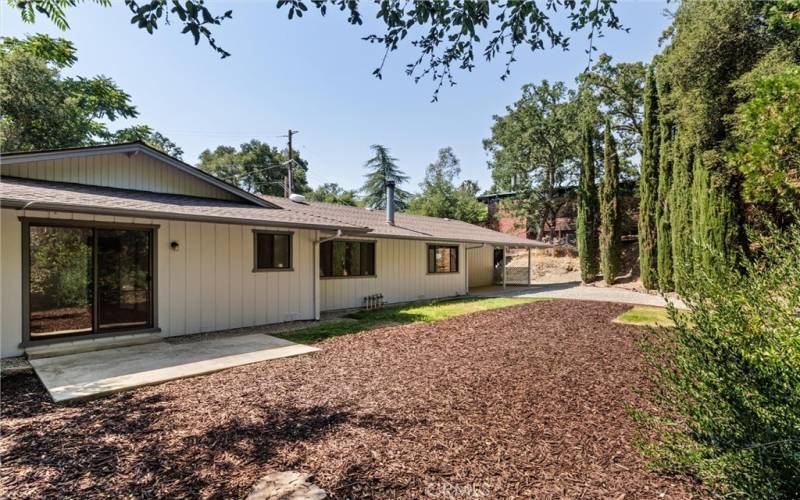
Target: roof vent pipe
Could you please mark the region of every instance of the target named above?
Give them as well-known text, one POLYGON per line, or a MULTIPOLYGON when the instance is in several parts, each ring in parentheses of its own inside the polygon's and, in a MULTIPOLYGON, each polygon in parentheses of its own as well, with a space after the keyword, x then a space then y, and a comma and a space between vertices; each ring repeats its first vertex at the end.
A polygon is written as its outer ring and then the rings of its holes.
POLYGON ((395 223, 395 181, 386 181, 386 223, 393 226, 395 223))

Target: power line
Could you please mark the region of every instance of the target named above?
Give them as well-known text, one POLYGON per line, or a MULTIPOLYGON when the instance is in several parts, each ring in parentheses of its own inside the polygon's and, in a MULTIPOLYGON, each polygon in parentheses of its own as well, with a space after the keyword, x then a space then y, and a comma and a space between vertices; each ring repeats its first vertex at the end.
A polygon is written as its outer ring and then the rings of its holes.
POLYGON ((284 137, 288 137, 288 162, 289 164, 287 170, 288 195, 291 195, 293 191, 293 175, 292 168, 295 162, 293 158, 293 154, 292 141, 293 135, 299 133, 299 131, 293 130, 290 128, 286 136, 284 137))

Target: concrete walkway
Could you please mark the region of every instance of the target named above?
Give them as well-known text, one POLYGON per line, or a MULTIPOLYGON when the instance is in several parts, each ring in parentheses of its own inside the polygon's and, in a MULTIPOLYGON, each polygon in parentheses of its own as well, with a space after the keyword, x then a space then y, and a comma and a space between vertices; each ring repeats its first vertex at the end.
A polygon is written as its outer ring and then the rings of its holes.
POLYGON ((30 363, 55 402, 93 397, 170 380, 209 373, 232 367, 313 352, 320 349, 262 334, 207 339, 199 341, 175 344, 163 342, 46 358, 32 359, 30 363))
MULTIPOLYGON (((510 297, 536 297, 611 302, 660 307, 666 307, 667 301, 661 295, 653 295, 620 288, 586 286, 578 282, 524 286, 509 286, 505 290, 497 286, 470 289, 470 296, 489 297, 499 296, 510 297)), ((677 308, 681 309, 686 307, 678 298, 671 299, 677 308)))

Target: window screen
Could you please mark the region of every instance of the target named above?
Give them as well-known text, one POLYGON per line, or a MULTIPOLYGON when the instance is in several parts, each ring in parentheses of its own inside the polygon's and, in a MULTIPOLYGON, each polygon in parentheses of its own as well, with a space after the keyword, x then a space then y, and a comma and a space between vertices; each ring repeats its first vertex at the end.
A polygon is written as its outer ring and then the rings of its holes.
POLYGON ((458 246, 440 245, 428 245, 428 273, 454 273, 458 272, 458 246))
POLYGON ((291 234, 283 233, 275 233, 255 232, 255 255, 256 259, 255 266, 255 270, 282 269, 287 269, 291 268, 291 234))
POLYGON ((333 240, 321 243, 320 248, 320 272, 322 277, 342 277, 375 276, 375 242, 333 240))

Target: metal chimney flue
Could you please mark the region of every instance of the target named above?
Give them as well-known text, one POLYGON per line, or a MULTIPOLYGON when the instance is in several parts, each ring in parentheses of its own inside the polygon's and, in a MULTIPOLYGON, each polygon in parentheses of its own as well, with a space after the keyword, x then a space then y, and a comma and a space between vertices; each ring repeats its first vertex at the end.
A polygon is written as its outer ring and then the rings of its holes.
POLYGON ((386 181, 386 223, 389 225, 395 225, 395 187, 396 183, 393 181, 386 181))

